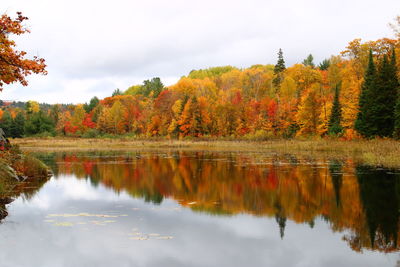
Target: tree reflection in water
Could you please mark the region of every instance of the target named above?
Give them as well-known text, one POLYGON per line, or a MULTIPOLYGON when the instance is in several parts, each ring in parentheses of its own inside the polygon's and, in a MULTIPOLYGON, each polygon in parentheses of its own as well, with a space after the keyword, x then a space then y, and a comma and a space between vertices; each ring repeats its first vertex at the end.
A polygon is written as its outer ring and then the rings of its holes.
POLYGON ((157 153, 144 152, 127 154, 81 153, 72 153, 50 154, 42 158, 52 167, 56 177, 67 174, 72 174, 81 179, 89 179, 93 186, 101 184, 118 192, 125 191, 133 197, 157 204, 162 202, 164 198, 170 198, 195 211, 204 212, 216 215, 233 215, 243 213, 276 218, 281 238, 283 238, 287 220, 299 223, 307 223, 312 228, 316 219, 320 217, 330 224, 332 231, 345 233, 343 239, 356 251, 367 249, 389 252, 398 250, 399 212, 399 175, 385 169, 378 169, 366 166, 358 166, 351 161, 323 160, 309 160, 291 155, 281 156, 267 156, 262 154, 198 152, 177 152, 157 153))

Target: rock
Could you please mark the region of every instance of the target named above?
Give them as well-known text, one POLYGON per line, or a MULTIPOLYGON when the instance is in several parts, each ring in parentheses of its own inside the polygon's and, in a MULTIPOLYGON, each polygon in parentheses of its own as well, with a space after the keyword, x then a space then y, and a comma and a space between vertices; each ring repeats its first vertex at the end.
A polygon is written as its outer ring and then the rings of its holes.
POLYGON ((14 199, 10 197, 6 197, 4 198, 0 198, 0 205, 5 205, 10 203, 14 201, 14 199))
POLYGON ((8 214, 7 210, 6 210, 4 205, 0 205, 0 221, 5 218, 8 214))

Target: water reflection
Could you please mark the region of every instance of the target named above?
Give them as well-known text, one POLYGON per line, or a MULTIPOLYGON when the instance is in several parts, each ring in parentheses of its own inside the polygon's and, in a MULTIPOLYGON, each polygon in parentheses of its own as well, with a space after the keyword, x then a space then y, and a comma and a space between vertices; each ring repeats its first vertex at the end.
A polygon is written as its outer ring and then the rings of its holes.
POLYGON ((361 252, 365 249, 389 252, 398 250, 399 212, 399 174, 383 169, 376 169, 366 166, 356 166, 351 160, 343 162, 335 160, 312 160, 287 156, 268 156, 260 154, 214 153, 206 152, 170 152, 164 153, 99 154, 71 153, 48 154, 44 158, 53 169, 56 178, 68 174, 72 174, 80 179, 87 179, 94 186, 102 185, 118 193, 125 192, 135 198, 142 198, 147 202, 159 204, 166 198, 175 200, 181 205, 196 211, 216 215, 250 214, 256 216, 270 217, 275 218, 281 239, 285 237, 285 230, 288 220, 297 223, 308 224, 312 229, 317 219, 321 218, 329 223, 331 230, 335 232, 343 232, 343 238, 353 250, 361 252))
POLYGON ((0 177, 0 222, 9 214, 5 205, 9 204, 19 197, 23 199, 28 200, 32 198, 48 180, 48 178, 33 179, 29 178, 21 182, 17 181, 18 180, 12 181, 6 180, 5 177, 0 177))

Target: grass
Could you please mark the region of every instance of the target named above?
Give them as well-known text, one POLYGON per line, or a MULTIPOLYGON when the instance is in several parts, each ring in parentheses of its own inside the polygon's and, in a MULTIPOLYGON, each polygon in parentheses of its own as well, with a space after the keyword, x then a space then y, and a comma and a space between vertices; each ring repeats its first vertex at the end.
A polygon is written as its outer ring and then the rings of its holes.
POLYGON ((228 151, 264 152, 284 154, 292 154, 317 157, 322 156, 330 158, 345 159, 350 158, 357 162, 370 165, 387 167, 392 168, 400 168, 400 142, 388 139, 360 140, 346 141, 330 139, 306 140, 283 140, 263 141, 215 140, 204 140, 200 139, 186 140, 153 139, 141 140, 128 138, 100 139, 96 138, 92 139, 76 138, 24 138, 22 139, 15 139, 11 142, 18 145, 25 151, 81 151, 90 150, 94 151, 115 150, 159 150, 164 149, 187 150, 228 151))

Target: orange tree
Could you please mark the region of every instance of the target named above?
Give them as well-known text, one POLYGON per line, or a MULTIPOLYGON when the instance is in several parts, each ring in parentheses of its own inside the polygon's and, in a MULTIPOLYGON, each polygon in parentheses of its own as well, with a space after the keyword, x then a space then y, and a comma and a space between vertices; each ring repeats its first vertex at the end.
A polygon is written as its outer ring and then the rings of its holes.
POLYGON ((35 56, 31 59, 26 59, 25 57, 27 53, 24 51, 20 51, 16 50, 16 42, 9 38, 13 35, 21 35, 30 32, 22 23, 29 18, 23 16, 21 12, 17 12, 17 17, 14 19, 5 14, 0 17, 0 92, 3 88, 3 85, 18 82, 25 86, 28 84, 25 77, 33 73, 38 74, 47 74, 45 62, 44 58, 39 58, 35 56))

